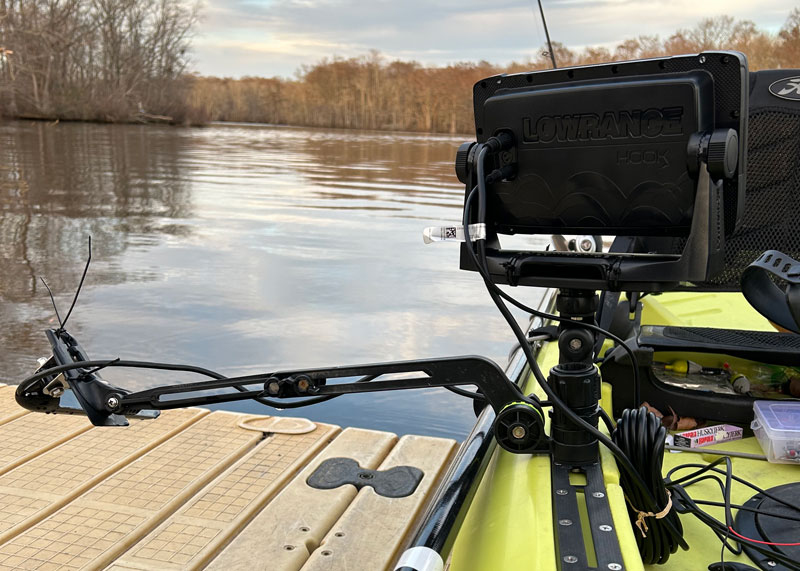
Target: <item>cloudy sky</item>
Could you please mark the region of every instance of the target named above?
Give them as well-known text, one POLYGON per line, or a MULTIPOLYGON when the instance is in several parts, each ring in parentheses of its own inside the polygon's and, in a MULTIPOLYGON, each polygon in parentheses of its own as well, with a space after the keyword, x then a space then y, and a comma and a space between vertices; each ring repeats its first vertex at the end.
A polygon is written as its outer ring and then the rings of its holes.
MULTIPOLYGON (((375 49, 390 59, 412 59, 427 64, 440 65, 461 61, 487 60, 496 64, 534 57, 545 41, 536 0, 380 0, 204 0, 203 21, 194 42, 194 69, 205 75, 240 77, 246 75, 291 77, 300 66, 336 55, 345 57, 358 56, 375 49)), ((793 0, 674 0, 669 2, 649 0, 543 0, 552 39, 575 49, 597 44, 612 47, 621 40, 643 34, 657 34, 664 37, 681 28, 691 27, 703 18, 727 13, 735 18, 752 20, 761 28, 776 33, 797 1, 793 0)))

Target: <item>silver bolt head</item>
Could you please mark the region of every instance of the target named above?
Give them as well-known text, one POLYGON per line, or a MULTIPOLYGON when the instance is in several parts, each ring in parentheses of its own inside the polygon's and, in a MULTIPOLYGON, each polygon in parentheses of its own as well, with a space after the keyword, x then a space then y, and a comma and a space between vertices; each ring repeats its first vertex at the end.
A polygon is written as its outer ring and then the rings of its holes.
POLYGON ((611 525, 604 524, 599 526, 599 530, 606 532, 610 532, 613 529, 611 525))
POLYGON ((585 252, 589 252, 593 250, 594 246, 593 241, 587 238, 581 240, 579 245, 581 250, 585 252))
POLYGON ((577 350, 581 349, 582 345, 582 341, 578 338, 572 338, 569 343, 569 347, 573 350, 577 350))
POLYGON ((617 563, 609 563, 607 566, 609 570, 614 571, 619 571, 623 568, 621 564, 617 563))
POLYGON ((272 395, 277 395, 280 391, 280 384, 276 381, 272 381, 268 383, 268 392, 272 395))
POLYGON ((109 408, 114 409, 119 405, 119 399, 116 397, 112 396, 107 399, 107 403, 106 403, 109 408))
POLYGON ((572 520, 568 519, 562 519, 558 521, 559 525, 565 526, 569 526, 573 524, 572 520))
POLYGON ((593 492, 592 495, 595 498, 602 498, 606 495, 602 492, 596 491, 597 492, 593 492))
POLYGON ((769 560, 771 561, 767 561, 767 565, 771 567, 775 567, 777 565, 775 561, 769 560))
POLYGON ((568 491, 564 489, 557 489, 556 492, 557 495, 559 495, 563 496, 568 494, 568 491))
POLYGON ((516 439, 519 440, 523 439, 526 436, 527 432, 523 426, 518 425, 513 427, 511 431, 512 436, 516 439))
POLYGON ((576 556, 570 555, 563 557, 563 559, 566 563, 575 563, 579 560, 576 556))

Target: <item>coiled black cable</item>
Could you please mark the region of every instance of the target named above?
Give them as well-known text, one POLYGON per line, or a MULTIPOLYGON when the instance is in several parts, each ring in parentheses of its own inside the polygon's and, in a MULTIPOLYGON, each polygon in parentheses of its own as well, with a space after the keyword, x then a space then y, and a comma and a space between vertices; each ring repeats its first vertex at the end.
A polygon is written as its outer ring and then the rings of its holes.
MULTIPOLYGON (((666 431, 661 422, 653 413, 643 407, 635 410, 629 409, 624 411, 611 435, 614 443, 623 451, 647 486, 650 496, 655 499, 660 511, 664 509, 670 504, 670 498, 662 474, 662 468, 666 431)), ((672 509, 662 518, 646 517, 644 521, 647 527, 647 532, 635 528, 634 532, 642 559, 644 564, 664 564, 679 547, 689 549, 683 537, 683 530, 676 510, 672 509)), ((640 519, 640 510, 648 512, 649 498, 645 496, 626 470, 620 469, 620 482, 626 496, 629 514, 633 523, 640 519)))

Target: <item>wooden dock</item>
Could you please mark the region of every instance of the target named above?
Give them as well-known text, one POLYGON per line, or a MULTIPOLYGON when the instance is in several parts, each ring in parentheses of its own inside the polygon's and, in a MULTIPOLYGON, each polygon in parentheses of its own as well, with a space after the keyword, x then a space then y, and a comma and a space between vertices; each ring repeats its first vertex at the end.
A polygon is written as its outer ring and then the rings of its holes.
POLYGON ((29 413, 15 404, 12 385, 0 387, 0 570, 108 569, 113 570, 243 569, 324 571, 391 569, 456 447, 454 440, 408 435, 400 438, 388 432, 338 427, 295 418, 260 416, 199 409, 166 410, 158 420, 132 420, 129 428, 93 427, 85 417, 29 413), (348 458, 356 461, 365 484, 359 488, 348 483, 324 490, 306 483, 326 459, 348 458), (411 494, 398 498, 378 494, 367 481, 398 465, 421 469, 421 478, 411 494))

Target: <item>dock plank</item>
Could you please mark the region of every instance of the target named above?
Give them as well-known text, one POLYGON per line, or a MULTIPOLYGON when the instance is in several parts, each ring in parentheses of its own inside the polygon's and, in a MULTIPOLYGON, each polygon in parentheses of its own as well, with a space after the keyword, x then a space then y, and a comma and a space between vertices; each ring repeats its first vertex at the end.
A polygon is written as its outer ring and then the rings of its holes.
POLYGON ((390 451, 397 439, 394 434, 369 430, 349 428, 343 431, 262 510, 250 523, 210 564, 207 569, 217 571, 239 570, 248 571, 256 569, 290 571, 298 571, 357 494, 354 486, 344 485, 334 489, 323 490, 310 487, 305 481, 323 461, 329 458, 344 457, 353 458, 364 468, 375 469, 390 451))
POLYGON ((398 466, 413 466, 422 470, 425 475, 412 495, 401 498, 392 498, 379 495, 369 486, 363 487, 354 500, 322 541, 320 547, 313 552, 301 571, 339 571, 391 569, 403 545, 404 540, 416 521, 416 517, 425 505, 428 494, 441 475, 456 447, 455 440, 408 435, 402 437, 378 469, 385 470, 398 466))
MULTIPOLYGON (((169 570, 200 569, 243 528, 246 523, 306 464, 333 438, 340 428, 331 425, 319 424, 312 431, 304 434, 285 434, 273 432, 251 452, 202 490, 157 528, 108 568, 108 571, 120 571, 124 569, 154 569, 169 570)), ((280 430, 282 420, 285 424, 292 419, 279 419, 269 427, 270 431, 280 430)))
POLYGON ((9 422, 0 425, 0 474, 3 474, 24 463, 92 428, 91 424, 86 417, 66 415, 58 420, 58 425, 54 426, 53 416, 41 414, 26 414, 16 418, 9 422))
POLYGON ((262 438, 259 433, 235 428, 241 417, 235 413, 215 412, 204 417, 167 441, 144 454, 50 516, 16 536, 0 547, 0 569, 102 569, 189 499, 204 485, 252 448, 262 438))
POLYGON ((240 570, 310 571, 385 568, 394 561, 456 445, 450 440, 412 436, 398 437, 391 433, 313 423, 307 420, 194 409, 167 411, 157 420, 132 419, 128 428, 92 427, 85 417, 22 412, 13 400, 13 387, 0 387, 0 571, 82 569, 115 571, 240 570), (305 481, 325 459, 338 457, 353 458, 363 468, 384 470, 401 464, 422 468, 424 478, 412 496, 393 499, 376 495, 369 486, 359 490, 348 484, 327 491, 310 487, 305 481))
MULTIPOLYGON (((198 420, 209 412, 199 409, 170 411, 157 420, 132 420, 130 426, 125 428, 106 427, 89 430, 53 448, 0 476, 0 544, 4 543, 46 517, 110 475, 198 420)), ((57 431, 62 416, 52 416, 52 430, 57 431)), ((3 547, 0 546, 0 566, 3 559, 3 547)))
POLYGON ((0 425, 14 420, 24 415, 30 414, 27 410, 21 407, 17 404, 14 395, 17 387, 0 384, 0 425))

